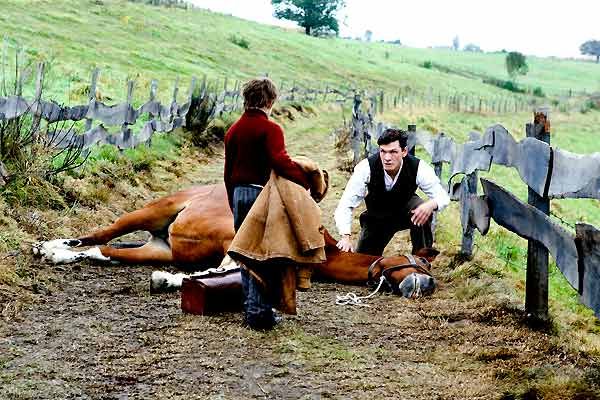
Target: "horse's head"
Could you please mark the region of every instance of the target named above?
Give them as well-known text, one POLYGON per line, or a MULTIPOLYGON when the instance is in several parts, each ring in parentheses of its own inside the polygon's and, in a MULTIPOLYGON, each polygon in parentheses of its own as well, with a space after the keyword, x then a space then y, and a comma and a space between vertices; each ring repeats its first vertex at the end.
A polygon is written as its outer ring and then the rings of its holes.
POLYGON ((436 287, 436 282, 431 273, 431 263, 440 252, 430 248, 420 250, 414 255, 407 255, 388 257, 383 257, 374 262, 369 269, 369 280, 371 284, 375 283, 383 277, 393 292, 408 298, 416 298, 432 294, 436 287))
POLYGON ((329 184, 329 180, 327 171, 321 169, 317 163, 309 158, 304 156, 296 156, 293 160, 302 168, 309 178, 310 184, 310 191, 311 195, 316 202, 320 202, 325 196, 327 192, 329 184))

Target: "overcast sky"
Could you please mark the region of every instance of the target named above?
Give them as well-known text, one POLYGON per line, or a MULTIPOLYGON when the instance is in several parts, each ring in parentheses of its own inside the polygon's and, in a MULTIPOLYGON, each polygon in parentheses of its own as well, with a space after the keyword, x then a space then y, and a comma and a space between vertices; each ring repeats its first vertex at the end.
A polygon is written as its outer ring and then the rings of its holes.
MULTIPOLYGON (((458 36, 461 47, 469 43, 477 44, 485 51, 501 50, 518 51, 528 54, 543 56, 578 57, 580 44, 589 39, 600 40, 600 0, 594 0, 487 0, 415 0, 411 1, 377 0, 346 0, 346 6, 340 13, 340 36, 363 37, 367 29, 372 31, 374 40, 391 40, 400 39, 403 44, 413 47, 451 46, 453 37, 458 36)), ((263 23, 291 26, 272 17, 272 8, 270 0, 191 0, 197 6, 263 23)))

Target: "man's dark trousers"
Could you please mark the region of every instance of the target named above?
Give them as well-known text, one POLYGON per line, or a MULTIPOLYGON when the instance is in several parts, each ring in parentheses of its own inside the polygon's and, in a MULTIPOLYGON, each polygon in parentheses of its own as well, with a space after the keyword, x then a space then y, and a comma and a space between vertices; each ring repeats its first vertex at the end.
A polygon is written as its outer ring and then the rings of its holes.
POLYGON ((426 247, 432 247, 433 243, 433 237, 431 227, 431 217, 425 224, 419 227, 411 223, 411 219, 412 215, 411 210, 417 207, 424 202, 419 196, 414 195, 404 207, 400 207, 392 216, 388 217, 373 216, 369 214, 368 210, 362 213, 360 217, 361 231, 356 251, 360 253, 375 255, 382 255, 385 248, 396 232, 407 229, 410 229, 413 254, 420 249, 426 247))
MULTIPOLYGON (((253 329, 270 329, 274 327, 275 323, 275 316, 272 309, 272 306, 261 286, 245 267, 241 269, 242 282, 242 286, 244 297, 244 310, 245 320, 249 327, 253 329)), ((261 192, 262 188, 258 186, 248 185, 242 185, 234 187, 233 200, 234 227, 236 232, 238 231, 256 199, 261 192)))

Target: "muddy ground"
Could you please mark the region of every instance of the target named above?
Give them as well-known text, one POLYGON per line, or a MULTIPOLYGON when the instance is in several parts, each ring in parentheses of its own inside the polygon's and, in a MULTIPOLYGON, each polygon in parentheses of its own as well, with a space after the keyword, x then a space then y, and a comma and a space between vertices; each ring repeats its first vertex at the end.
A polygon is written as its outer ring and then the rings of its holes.
POLYGON ((518 310, 498 305, 493 307, 450 299, 443 287, 432 297, 415 301, 384 294, 368 300, 369 307, 345 307, 334 304, 335 295, 351 290, 365 295, 369 289, 316 282, 312 290, 298 294, 298 316, 290 316, 273 332, 252 332, 243 327, 240 313, 199 317, 181 313, 179 294, 150 295, 148 288, 150 268, 140 266, 131 267, 82 265, 57 267, 40 265, 40 272, 51 276, 52 290, 41 284, 33 288, 35 300, 17 318, 3 325, 0 332, 0 399, 142 399, 237 399, 254 398, 287 399, 353 398, 438 399, 499 399, 525 392, 535 393, 538 380, 556 375, 576 377, 582 375, 593 380, 598 371, 592 360, 564 353, 551 335, 526 329, 518 310))

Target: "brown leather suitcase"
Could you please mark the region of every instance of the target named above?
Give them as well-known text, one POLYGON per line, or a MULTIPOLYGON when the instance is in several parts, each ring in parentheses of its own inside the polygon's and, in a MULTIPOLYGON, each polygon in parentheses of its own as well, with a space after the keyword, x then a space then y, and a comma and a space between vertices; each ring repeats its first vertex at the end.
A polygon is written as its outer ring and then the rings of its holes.
POLYGON ((182 283, 181 298, 181 307, 184 312, 199 315, 207 315, 222 312, 237 312, 242 310, 242 303, 243 301, 241 279, 241 273, 237 270, 233 272, 220 275, 207 277, 205 276, 184 278, 182 283))

